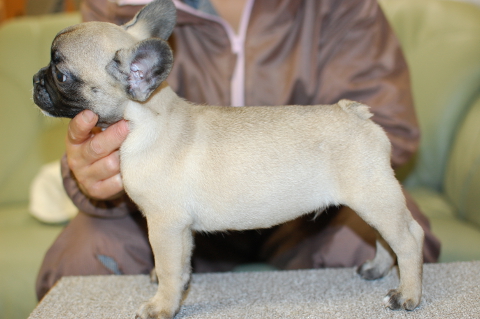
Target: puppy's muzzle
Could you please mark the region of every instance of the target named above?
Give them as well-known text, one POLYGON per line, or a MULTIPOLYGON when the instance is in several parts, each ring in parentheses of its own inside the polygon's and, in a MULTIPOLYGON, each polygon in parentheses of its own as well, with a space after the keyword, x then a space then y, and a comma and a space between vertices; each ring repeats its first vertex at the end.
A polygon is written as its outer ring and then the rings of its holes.
POLYGON ((34 102, 44 111, 48 112, 53 107, 51 98, 46 88, 45 77, 47 68, 45 67, 41 69, 34 75, 33 80, 34 93, 33 96, 34 102))
POLYGON ((47 68, 45 67, 41 69, 34 75, 33 80, 33 84, 35 89, 38 85, 45 86, 45 82, 44 79, 45 73, 47 68))

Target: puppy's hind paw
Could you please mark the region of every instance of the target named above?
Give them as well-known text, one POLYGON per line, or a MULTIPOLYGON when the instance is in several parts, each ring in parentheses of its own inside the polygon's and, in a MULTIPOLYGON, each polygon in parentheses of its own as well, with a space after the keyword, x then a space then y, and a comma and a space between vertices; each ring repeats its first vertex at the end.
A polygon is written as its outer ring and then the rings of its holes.
POLYGON ((395 290, 390 290, 386 296, 385 295, 384 302, 385 306, 393 310, 399 310, 403 309, 411 311, 413 310, 419 305, 419 301, 416 301, 412 299, 406 298, 403 295, 400 291, 393 289, 395 290))
POLYGON ((140 307, 137 313, 135 318, 138 319, 169 319, 174 318, 175 314, 170 312, 159 310, 159 308, 154 304, 150 302, 147 302, 140 307))
POLYGON ((372 261, 368 261, 363 264, 357 268, 357 272, 363 279, 368 280, 374 280, 382 278, 389 272, 390 268, 388 267, 383 267, 383 270, 381 267, 374 265, 372 261))

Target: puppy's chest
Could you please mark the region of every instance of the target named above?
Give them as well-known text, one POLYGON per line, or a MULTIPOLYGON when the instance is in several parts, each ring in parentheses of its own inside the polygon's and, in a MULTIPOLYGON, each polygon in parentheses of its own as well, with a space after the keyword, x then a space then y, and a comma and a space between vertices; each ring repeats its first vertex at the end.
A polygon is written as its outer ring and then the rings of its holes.
POLYGON ((128 182, 133 181, 142 180, 154 174, 158 175, 157 168, 164 166, 165 157, 161 154, 167 152, 162 152, 161 146, 159 147, 155 137, 146 138, 142 138, 134 132, 131 132, 120 148, 120 161, 122 177, 128 182))
POLYGON ((174 167, 178 166, 175 156, 175 148, 161 137, 158 133, 137 131, 138 130, 132 130, 120 149, 120 155, 121 173, 125 188, 134 201, 148 189, 154 189, 161 192, 165 192, 171 189, 171 185, 176 178, 177 182, 180 176, 173 177, 175 171, 179 171, 174 167))

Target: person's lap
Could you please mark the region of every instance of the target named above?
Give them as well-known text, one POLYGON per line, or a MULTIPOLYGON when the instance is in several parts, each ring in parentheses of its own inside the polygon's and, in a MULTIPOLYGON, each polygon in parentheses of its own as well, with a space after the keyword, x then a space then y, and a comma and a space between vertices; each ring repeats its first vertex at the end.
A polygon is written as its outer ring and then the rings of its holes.
MULTIPOLYGON (((193 272, 230 271, 239 265, 247 263, 267 263, 279 269, 299 269, 333 267, 349 267, 358 266, 374 256, 376 232, 348 207, 331 208, 316 218, 313 213, 270 229, 211 233, 212 234, 196 233, 195 238, 195 248, 192 259, 193 272)), ((140 213, 117 219, 103 219, 79 213, 63 231, 46 254, 37 281, 37 295, 40 299, 60 277, 78 275, 136 274, 148 274, 153 267, 153 256, 148 242, 146 222, 140 213)), ((424 252, 424 262, 435 262, 438 258, 440 245, 429 229, 428 221, 407 194, 407 203, 413 216, 422 226, 426 233, 424 252)))
POLYGON ((53 284, 63 276, 122 274, 137 274, 148 273, 153 267, 153 259, 150 246, 147 239, 145 219, 139 214, 128 215, 127 217, 115 219, 107 219, 95 217, 79 212, 65 228, 47 252, 37 278, 36 289, 38 298, 41 299, 53 284))

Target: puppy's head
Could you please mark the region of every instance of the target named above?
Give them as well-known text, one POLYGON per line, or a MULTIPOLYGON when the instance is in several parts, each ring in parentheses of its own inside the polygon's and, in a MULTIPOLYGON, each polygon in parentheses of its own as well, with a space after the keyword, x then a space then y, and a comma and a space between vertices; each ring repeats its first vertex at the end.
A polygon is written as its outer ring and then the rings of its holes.
POLYGON ((124 107, 129 100, 141 102, 147 101, 151 94, 167 77, 173 64, 173 55, 166 41, 172 32, 176 18, 175 8, 171 0, 155 0, 144 8, 128 23, 122 26, 101 22, 92 22, 82 23, 65 29, 58 33, 52 44, 51 51, 51 62, 34 76, 34 101, 48 116, 72 118, 84 109, 88 109, 99 115, 99 126, 107 126, 121 119, 124 107))

